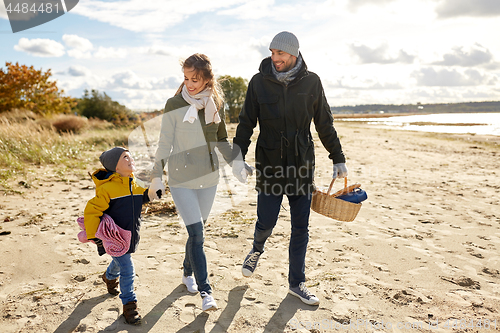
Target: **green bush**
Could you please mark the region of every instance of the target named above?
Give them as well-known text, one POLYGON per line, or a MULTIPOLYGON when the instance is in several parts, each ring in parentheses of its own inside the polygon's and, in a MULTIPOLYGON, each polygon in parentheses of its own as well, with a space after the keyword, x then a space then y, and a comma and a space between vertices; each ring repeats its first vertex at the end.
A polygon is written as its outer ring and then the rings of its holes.
POLYGON ((134 122, 138 119, 137 115, 123 105, 122 105, 117 102, 112 100, 105 92, 101 93, 95 89, 90 92, 86 89, 82 98, 78 100, 75 110, 78 114, 88 118, 96 118, 110 122, 116 125, 128 125, 134 122))

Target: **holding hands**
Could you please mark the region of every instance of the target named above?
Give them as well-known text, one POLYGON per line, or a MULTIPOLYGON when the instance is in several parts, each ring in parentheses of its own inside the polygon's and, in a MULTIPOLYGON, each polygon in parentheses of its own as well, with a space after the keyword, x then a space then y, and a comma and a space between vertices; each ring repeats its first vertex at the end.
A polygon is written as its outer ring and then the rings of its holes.
POLYGON ((247 178, 248 176, 253 174, 253 171, 255 168, 251 166, 241 159, 235 159, 233 162, 232 169, 233 175, 242 183, 247 183, 247 178))
POLYGON ((157 177, 152 179, 151 184, 149 188, 148 194, 150 201, 156 200, 160 199, 162 195, 165 195, 165 186, 162 181, 161 178, 157 177))

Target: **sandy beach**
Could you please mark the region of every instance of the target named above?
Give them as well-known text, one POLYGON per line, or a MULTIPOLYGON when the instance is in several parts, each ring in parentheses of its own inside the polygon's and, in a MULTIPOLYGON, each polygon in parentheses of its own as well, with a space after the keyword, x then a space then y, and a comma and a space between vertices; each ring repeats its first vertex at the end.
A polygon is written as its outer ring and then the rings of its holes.
MULTIPOLYGON (((67 173, 62 181, 55 166, 45 166, 37 169, 30 179, 15 179, 12 186, 23 193, 4 195, 0 204, 0 326, 2 332, 54 332, 58 333, 79 332, 225 332, 248 333, 353 331, 358 332, 481 332, 500 331, 500 157, 498 138, 424 133, 379 128, 361 123, 336 122, 350 172, 349 183, 360 183, 368 196, 355 220, 351 222, 338 222, 311 211, 309 244, 306 265, 307 287, 320 298, 320 306, 309 306, 287 293, 288 249, 291 219, 286 198, 278 222, 253 277, 247 279, 241 275, 241 263, 251 247, 256 210, 256 193, 253 189, 254 178, 246 185, 244 195, 231 201, 228 194, 239 186, 228 168, 219 186, 220 200, 234 203, 233 210, 216 209, 207 223, 205 244, 210 278, 219 310, 208 314, 201 311, 201 297, 188 293, 181 281, 184 247, 187 235, 184 225, 175 214, 155 209, 172 201, 170 194, 158 204, 145 207, 139 249, 133 256, 137 275, 135 285, 143 325, 136 327, 127 325, 121 315, 122 308, 120 298, 109 295, 100 277, 110 260, 109 256, 98 257, 94 244, 82 244, 76 238, 79 228, 75 220, 82 215, 86 203, 94 194, 94 186, 88 175, 67 173)), ((332 165, 316 134, 316 186, 326 187, 331 179, 332 165)), ((247 160, 252 164, 254 151, 252 146, 247 160)), ((96 154, 95 164, 88 167, 90 172, 99 166, 96 154)))

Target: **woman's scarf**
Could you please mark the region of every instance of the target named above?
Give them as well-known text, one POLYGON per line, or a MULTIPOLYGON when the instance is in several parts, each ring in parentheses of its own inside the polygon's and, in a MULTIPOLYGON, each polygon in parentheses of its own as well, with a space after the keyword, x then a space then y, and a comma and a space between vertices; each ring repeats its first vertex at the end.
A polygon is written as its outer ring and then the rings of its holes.
POLYGON ((182 96, 185 101, 190 104, 190 106, 183 120, 183 122, 189 121, 187 122, 193 123, 198 117, 198 110, 205 109, 205 123, 208 124, 213 122, 218 124, 221 120, 214 101, 212 97, 212 90, 209 88, 206 89, 193 96, 189 94, 185 85, 184 85, 182 89, 182 96))
POLYGON ((272 65, 272 71, 275 76, 278 80, 286 85, 287 85, 295 78, 299 71, 302 66, 302 62, 303 62, 301 54, 297 59, 296 65, 290 70, 286 72, 278 72, 275 67, 273 62, 272 65))

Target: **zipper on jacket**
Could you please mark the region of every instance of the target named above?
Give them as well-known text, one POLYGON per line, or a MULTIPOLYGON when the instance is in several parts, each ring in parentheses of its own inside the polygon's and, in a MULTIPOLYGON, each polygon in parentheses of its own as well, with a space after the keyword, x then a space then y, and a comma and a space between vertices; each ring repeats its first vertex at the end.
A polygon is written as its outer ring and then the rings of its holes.
MULTIPOLYGON (((285 141, 285 147, 288 148, 290 144, 290 143, 286 136, 287 130, 286 118, 287 108, 287 85, 283 83, 281 83, 283 86, 283 91, 284 99, 283 97, 284 103, 284 112, 285 126, 285 130, 284 132, 282 130, 281 135, 281 158, 283 158, 283 141, 285 141), (284 133, 285 131, 285 135, 282 134, 284 133)), ((286 161, 286 166, 288 163, 288 161, 286 161)))
POLYGON ((132 224, 131 229, 132 233, 131 242, 131 247, 135 246, 135 236, 134 238, 135 232, 135 211, 134 198, 132 186, 132 178, 129 178, 129 190, 131 195, 132 205, 132 224))
POLYGON ((298 156, 299 154, 298 145, 298 141, 299 129, 296 130, 295 139, 295 156, 298 156))

